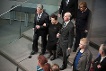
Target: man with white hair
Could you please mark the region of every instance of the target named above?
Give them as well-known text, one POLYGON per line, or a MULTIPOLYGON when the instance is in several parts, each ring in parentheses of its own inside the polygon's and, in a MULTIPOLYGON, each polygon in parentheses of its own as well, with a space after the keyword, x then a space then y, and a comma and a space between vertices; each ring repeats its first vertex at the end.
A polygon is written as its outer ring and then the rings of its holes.
POLYGON ((47 41, 47 27, 49 23, 49 16, 43 9, 43 5, 39 4, 37 4, 37 7, 35 12, 34 25, 33 29, 34 31, 34 35, 33 42, 31 55, 33 55, 38 52, 38 41, 40 35, 41 37, 42 46, 41 49, 41 53, 39 54, 45 54, 47 41))
POLYGON ((62 24, 62 29, 60 31, 57 35, 57 36, 59 39, 58 44, 61 49, 62 49, 63 57, 63 64, 60 68, 60 70, 65 70, 63 69, 67 68, 67 60, 69 55, 68 51, 70 51, 72 47, 73 43, 74 31, 74 26, 72 22, 70 20, 71 16, 72 16, 70 12, 66 12, 64 15, 63 20, 64 18, 63 26, 62 24))
POLYGON ((100 55, 95 59, 93 63, 95 64, 93 65, 94 67, 94 71, 105 71, 106 67, 106 45, 105 44, 101 44, 100 48, 99 49, 99 53, 100 55))

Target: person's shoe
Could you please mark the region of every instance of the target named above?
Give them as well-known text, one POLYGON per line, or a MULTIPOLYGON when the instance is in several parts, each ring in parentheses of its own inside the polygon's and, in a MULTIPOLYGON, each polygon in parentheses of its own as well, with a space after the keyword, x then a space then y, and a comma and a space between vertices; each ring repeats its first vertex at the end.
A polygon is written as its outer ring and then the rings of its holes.
POLYGON ((54 54, 50 59, 51 61, 56 59, 56 56, 54 54))
POLYGON ((36 54, 38 52, 32 51, 31 54, 32 55, 36 54))
POLYGON ((62 65, 60 68, 60 70, 63 70, 67 68, 67 66, 62 65))

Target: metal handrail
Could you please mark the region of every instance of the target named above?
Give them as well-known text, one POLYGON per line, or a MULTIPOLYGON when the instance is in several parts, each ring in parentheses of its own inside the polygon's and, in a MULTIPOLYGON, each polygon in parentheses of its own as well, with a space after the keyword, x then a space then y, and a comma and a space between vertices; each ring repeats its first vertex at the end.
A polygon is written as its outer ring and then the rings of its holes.
POLYGON ((6 14, 17 7, 20 6, 25 3, 29 1, 30 0, 25 0, 27 1, 23 2, 20 4, 13 7, 9 10, 1 14, 0 17, 6 14))

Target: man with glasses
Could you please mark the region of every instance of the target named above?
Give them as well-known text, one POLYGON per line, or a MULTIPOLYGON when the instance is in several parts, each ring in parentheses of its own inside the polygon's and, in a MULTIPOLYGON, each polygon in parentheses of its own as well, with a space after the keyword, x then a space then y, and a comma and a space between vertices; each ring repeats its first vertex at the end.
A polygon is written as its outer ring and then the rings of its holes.
POLYGON ((59 38, 58 43, 59 48, 63 49, 62 50, 63 58, 63 63, 61 67, 60 66, 60 70, 63 70, 67 68, 67 60, 70 54, 71 49, 73 45, 74 29, 74 26, 72 22, 71 23, 70 19, 72 16, 70 12, 66 12, 64 15, 64 19, 63 24, 61 29, 57 35, 57 38, 59 38))

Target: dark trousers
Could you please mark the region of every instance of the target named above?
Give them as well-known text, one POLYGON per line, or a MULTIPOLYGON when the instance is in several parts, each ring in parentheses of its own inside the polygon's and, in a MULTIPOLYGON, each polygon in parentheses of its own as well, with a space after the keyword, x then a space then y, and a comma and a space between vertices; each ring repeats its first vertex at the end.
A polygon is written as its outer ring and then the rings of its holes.
POLYGON ((63 57, 63 66, 66 67, 67 67, 67 61, 68 57, 66 53, 67 49, 66 50, 62 49, 63 57))
POLYGON ((83 38, 87 37, 87 33, 85 33, 85 30, 82 30, 76 29, 76 37, 74 49, 73 51, 76 51, 79 46, 80 40, 82 38, 83 38))
MULTIPOLYGON (((38 40, 40 35, 34 34, 33 41, 32 50, 36 52, 38 52, 38 40)), ((43 53, 45 53, 46 49, 47 39, 47 35, 41 35, 41 44, 42 42, 41 51, 43 53)))
POLYGON ((79 71, 77 70, 72 70, 75 71, 79 71))
MULTIPOLYGON (((78 71, 74 66, 73 67, 73 71, 78 71)), ((74 65, 74 64, 73 63, 73 65, 74 65)))

